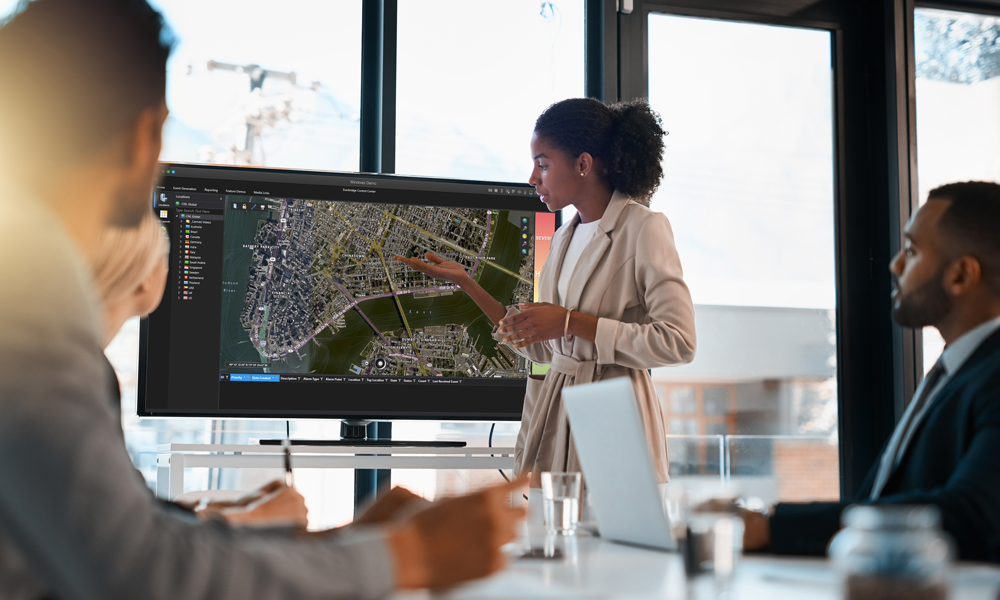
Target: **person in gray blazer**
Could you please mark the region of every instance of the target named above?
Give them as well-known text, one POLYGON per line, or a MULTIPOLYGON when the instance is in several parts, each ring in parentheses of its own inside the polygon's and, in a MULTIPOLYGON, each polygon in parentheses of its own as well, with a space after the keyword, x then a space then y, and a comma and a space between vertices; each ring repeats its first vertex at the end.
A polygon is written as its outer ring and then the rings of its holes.
POLYGON ((121 440, 120 423, 111 404, 111 376, 102 352, 103 317, 90 266, 103 233, 110 227, 135 227, 149 212, 167 106, 165 102, 165 66, 171 45, 161 17, 143 0, 37 0, 25 4, 0 27, 0 212, 8 224, 0 238, 0 475, 0 596, 6 600, 134 598, 188 600, 376 598, 400 589, 443 587, 496 571, 505 563, 500 547, 512 539, 524 510, 510 508, 510 491, 521 482, 438 503, 414 514, 408 496, 393 493, 367 523, 329 532, 239 529, 217 519, 200 522, 189 513, 157 502, 136 473, 121 440))

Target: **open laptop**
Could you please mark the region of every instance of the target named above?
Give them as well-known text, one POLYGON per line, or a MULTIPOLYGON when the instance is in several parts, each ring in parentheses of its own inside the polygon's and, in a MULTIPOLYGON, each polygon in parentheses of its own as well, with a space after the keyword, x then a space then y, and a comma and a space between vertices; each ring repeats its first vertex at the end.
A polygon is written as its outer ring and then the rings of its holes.
POLYGON ((562 392, 574 441, 597 520, 601 537, 614 541, 673 551, 677 548, 658 487, 654 468, 632 385, 628 378, 616 378, 606 381, 564 388, 562 392))

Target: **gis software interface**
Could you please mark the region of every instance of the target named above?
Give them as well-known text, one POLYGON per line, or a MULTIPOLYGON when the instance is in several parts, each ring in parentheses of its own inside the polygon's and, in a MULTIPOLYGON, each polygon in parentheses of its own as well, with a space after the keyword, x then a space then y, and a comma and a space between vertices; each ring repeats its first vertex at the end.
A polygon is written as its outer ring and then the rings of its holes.
POLYGON ((424 275, 393 257, 424 257, 428 251, 462 266, 479 285, 504 305, 536 301, 537 280, 556 222, 527 185, 163 164, 153 200, 155 212, 170 238, 170 275, 163 301, 143 326, 139 413, 148 415, 317 416, 359 417, 518 418, 531 363, 492 338, 494 325, 469 296, 451 282, 424 275))

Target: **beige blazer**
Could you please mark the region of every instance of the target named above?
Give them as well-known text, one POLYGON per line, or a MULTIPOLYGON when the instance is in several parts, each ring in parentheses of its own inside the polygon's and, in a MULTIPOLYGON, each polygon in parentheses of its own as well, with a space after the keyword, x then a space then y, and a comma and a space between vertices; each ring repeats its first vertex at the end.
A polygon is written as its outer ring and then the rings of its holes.
MULTIPOLYGON (((666 217, 615 191, 593 239, 585 247, 574 270, 563 305, 599 318, 595 343, 577 337, 554 339, 515 351, 537 363, 551 365, 546 377, 530 377, 515 452, 515 473, 532 473, 530 486, 538 488, 541 471, 580 471, 580 467, 561 400, 561 388, 617 377, 631 378, 660 482, 669 481, 664 417, 647 368, 688 363, 694 358, 696 344, 694 312, 689 290, 683 280, 681 263, 675 247, 672 229, 666 217)), ((549 258, 540 273, 539 294, 541 302, 557 303, 556 290, 564 255, 580 218, 578 214, 554 234, 549 258)), ((518 307, 509 307, 508 316, 517 312, 518 307)), ((504 336, 493 332, 499 342, 504 336)))

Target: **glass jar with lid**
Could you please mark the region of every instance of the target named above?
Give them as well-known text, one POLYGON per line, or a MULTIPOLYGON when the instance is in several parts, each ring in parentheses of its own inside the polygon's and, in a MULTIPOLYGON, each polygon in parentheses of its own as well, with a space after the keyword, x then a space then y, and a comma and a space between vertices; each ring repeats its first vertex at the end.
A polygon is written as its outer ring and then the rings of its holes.
POLYGON ((940 526, 940 511, 934 506, 855 506, 847 507, 842 516, 843 529, 830 541, 829 554, 843 578, 843 599, 848 600, 943 600, 948 598, 948 573, 953 553, 950 539, 940 526))

